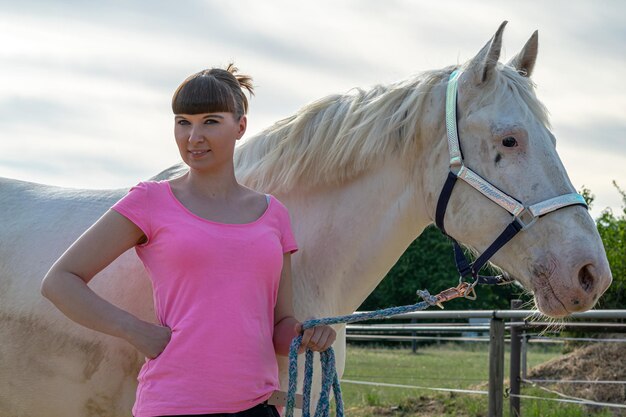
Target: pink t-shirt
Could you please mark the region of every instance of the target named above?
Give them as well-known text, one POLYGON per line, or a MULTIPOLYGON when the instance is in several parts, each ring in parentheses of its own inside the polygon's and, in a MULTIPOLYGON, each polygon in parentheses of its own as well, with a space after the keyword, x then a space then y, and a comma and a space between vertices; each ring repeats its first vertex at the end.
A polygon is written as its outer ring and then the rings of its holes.
POLYGON ((254 222, 243 224, 226 224, 207 220, 192 213, 173 195, 168 181, 145 181, 136 185, 112 207, 142 229, 149 241, 134 248, 146 268, 152 281, 155 310, 160 323, 173 329, 171 340, 159 357, 146 360, 139 373, 136 400, 132 411, 135 417, 146 417, 182 414, 231 413, 250 408, 270 397, 274 390, 279 389, 278 368, 273 344, 274 312, 282 268, 283 253, 298 251, 297 245, 292 232, 288 210, 279 200, 268 194, 268 207, 262 216, 254 222))

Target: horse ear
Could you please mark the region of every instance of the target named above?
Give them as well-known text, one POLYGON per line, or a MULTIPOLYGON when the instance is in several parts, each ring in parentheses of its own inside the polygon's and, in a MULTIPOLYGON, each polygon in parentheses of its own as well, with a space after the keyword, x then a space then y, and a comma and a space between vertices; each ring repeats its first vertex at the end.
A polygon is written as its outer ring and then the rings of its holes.
POLYGON ((468 68, 474 75, 476 84, 481 84, 486 82, 493 73, 498 62, 501 50, 503 30, 508 22, 504 21, 500 26, 493 37, 479 52, 470 62, 468 68))
POLYGON ((509 61, 507 65, 514 67, 520 74, 526 77, 530 77, 535 65, 538 52, 538 31, 535 31, 520 52, 509 61))

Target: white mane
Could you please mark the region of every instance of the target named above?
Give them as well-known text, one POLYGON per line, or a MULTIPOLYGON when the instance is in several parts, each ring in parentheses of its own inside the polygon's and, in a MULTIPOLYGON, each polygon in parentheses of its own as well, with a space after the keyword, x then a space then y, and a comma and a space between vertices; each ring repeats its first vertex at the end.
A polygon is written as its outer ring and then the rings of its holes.
POLYGON ((235 157, 235 165, 240 181, 253 188, 272 192, 289 190, 295 187, 311 187, 322 184, 345 182, 378 162, 387 155, 397 154, 410 156, 416 152, 416 139, 424 107, 432 105, 428 99, 433 86, 446 79, 449 70, 429 71, 413 78, 386 86, 377 85, 368 91, 356 89, 343 95, 330 95, 306 106, 293 116, 280 121, 256 136, 251 138, 238 148, 235 157))

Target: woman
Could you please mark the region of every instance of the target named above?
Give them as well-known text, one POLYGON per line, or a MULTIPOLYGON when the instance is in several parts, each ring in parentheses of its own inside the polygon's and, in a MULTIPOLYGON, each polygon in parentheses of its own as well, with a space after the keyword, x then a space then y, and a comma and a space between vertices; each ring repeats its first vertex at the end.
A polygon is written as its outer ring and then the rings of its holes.
MULTIPOLYGON (((243 88, 253 93, 250 76, 236 75, 237 70, 232 64, 226 69, 204 70, 187 78, 174 93, 172 107, 175 117, 175 137, 182 159, 190 168, 186 174, 171 180, 139 182, 79 238, 53 265, 42 282, 42 293, 72 320, 89 328, 125 339, 148 357, 138 376, 139 381, 133 415, 139 417, 197 415, 278 416, 277 409, 266 401, 279 387, 276 353, 287 356, 291 339, 302 331, 301 324, 295 317, 292 304, 291 253, 299 250, 292 234, 288 210, 275 197, 259 193, 238 183, 235 177, 233 158, 235 144, 246 132, 248 103, 243 88), (86 284, 101 270, 133 246, 152 280, 156 313, 159 324, 145 322, 99 297, 86 284)), ((325 351, 337 337, 331 326, 321 326, 305 331, 299 353, 307 349, 325 351)))

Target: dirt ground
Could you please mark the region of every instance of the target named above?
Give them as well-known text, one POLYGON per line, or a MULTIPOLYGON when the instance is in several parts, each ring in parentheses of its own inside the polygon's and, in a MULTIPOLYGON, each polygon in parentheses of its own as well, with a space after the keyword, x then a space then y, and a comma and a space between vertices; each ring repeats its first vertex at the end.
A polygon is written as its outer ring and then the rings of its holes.
MULTIPOLYGON (((626 381, 626 343, 616 342, 609 342, 605 343, 593 343, 589 346, 577 349, 568 354, 535 367, 528 374, 528 379, 540 379, 626 381)), ((626 404, 626 384, 560 384, 550 385, 540 384, 564 394, 600 402, 626 404)), ((626 416, 626 410, 613 409, 616 416, 626 416)))
MULTIPOLYGON (((345 415, 352 417, 438 417, 443 415, 448 411, 446 406, 438 399, 431 398, 427 396, 421 396, 405 400, 399 406, 391 407, 377 407, 373 406, 369 407, 349 408, 345 409, 345 415)), ((466 414, 453 414, 460 417, 466 414)))

